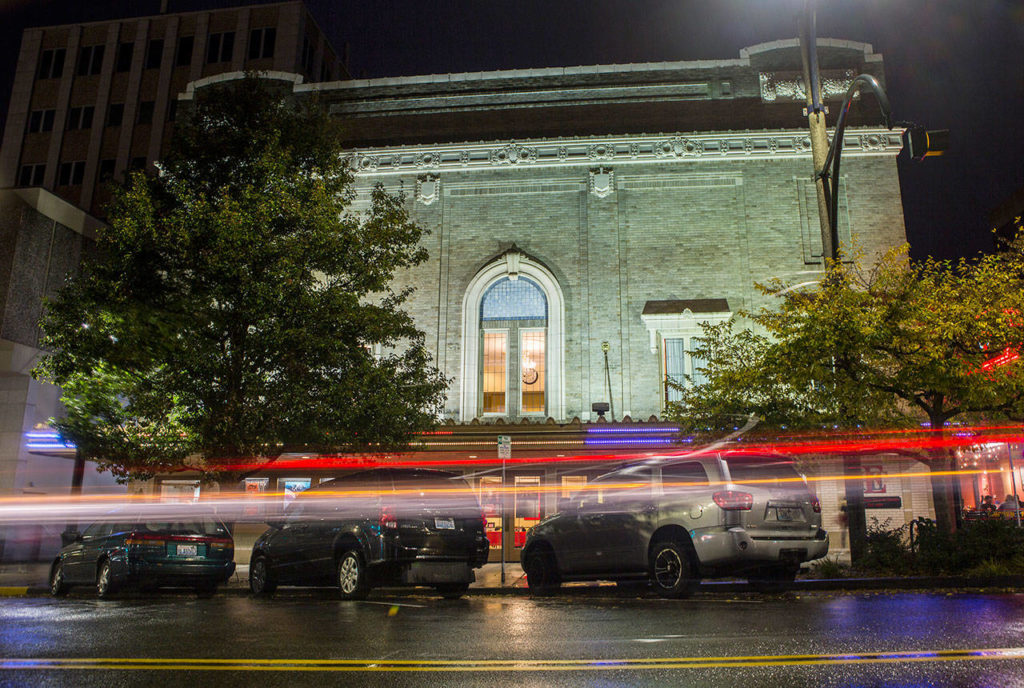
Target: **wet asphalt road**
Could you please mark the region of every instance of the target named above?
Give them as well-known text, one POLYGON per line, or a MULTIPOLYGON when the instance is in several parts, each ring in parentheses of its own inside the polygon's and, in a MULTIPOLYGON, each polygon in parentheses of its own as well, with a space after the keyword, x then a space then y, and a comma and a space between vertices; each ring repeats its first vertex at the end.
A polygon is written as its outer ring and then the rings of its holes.
POLYGON ((367 602, 341 602, 329 591, 281 591, 274 599, 260 600, 237 594, 204 599, 182 592, 99 601, 84 593, 59 600, 40 598, 0 598, 0 685, 93 686, 282 686, 305 685, 386 686, 717 686, 1024 686, 1024 594, 786 594, 777 596, 709 594, 682 601, 633 596, 602 587, 538 601, 521 596, 476 596, 449 602, 424 594, 376 594, 367 602), (60 668, 28 669, 13 660, 69 660, 60 668), (938 651, 999 649, 988 657, 969 653, 921 655, 938 651))

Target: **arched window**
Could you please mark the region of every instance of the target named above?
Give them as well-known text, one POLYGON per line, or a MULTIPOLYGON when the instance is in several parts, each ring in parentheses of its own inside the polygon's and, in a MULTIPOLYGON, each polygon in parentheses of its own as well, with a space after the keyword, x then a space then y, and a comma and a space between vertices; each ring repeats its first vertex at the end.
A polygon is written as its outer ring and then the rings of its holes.
POLYGON ((462 378, 460 401, 460 417, 464 422, 481 416, 527 417, 553 417, 561 421, 564 414, 564 334, 563 330, 564 308, 561 290, 553 276, 544 266, 513 249, 487 265, 471 281, 463 301, 462 378))
POLYGON ((485 291, 480 303, 481 370, 481 395, 478 413, 485 415, 525 416, 546 414, 546 351, 547 299, 538 285, 526 278, 501 277, 485 291))

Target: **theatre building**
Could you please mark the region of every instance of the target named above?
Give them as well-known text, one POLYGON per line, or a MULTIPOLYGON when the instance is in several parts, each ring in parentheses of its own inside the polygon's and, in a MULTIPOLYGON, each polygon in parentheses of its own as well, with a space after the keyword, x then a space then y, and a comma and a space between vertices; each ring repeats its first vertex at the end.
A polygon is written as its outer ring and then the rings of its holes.
MULTIPOLYGON (((582 462, 563 461, 581 453, 611 455, 617 460, 682 448, 674 429, 659 422, 673 393, 665 381, 699 375, 700 362, 688 352, 702 326, 769 303, 754 287, 775 277, 812 283, 822 274, 822 252, 798 47, 792 39, 749 47, 734 59, 558 68, 311 83, 289 74, 266 74, 287 84, 299 98, 315 95, 345 124, 346 145, 358 192, 355 210, 365 209, 373 184, 404 195, 412 218, 427 230, 428 261, 398 276, 398 286, 415 288, 408 304, 441 371, 452 380, 440 430, 394 461, 449 460, 480 492, 497 552, 501 534, 512 559, 528 525, 558 508, 558 500, 608 468, 608 460, 582 471, 582 462), (534 460, 509 464, 503 477, 495 462, 498 436, 511 436, 513 458, 534 460), (494 489, 502 485, 516 490, 500 519, 494 489)), ((839 234, 844 246, 869 260, 906 240, 896 164, 902 133, 881 127, 878 104, 866 95, 854 106, 844 143, 839 195, 839 234)), ((882 58, 866 43, 818 40, 826 101, 835 113, 854 75, 867 72, 884 81, 882 58)), ((298 489, 329 476, 316 471, 306 476, 275 474, 250 489, 298 489)), ((838 519, 841 485, 819 488, 828 518, 838 519)), ((916 511, 929 508, 927 484, 920 480, 916 511)), ((194 82, 192 90, 232 77, 226 75, 194 82)))
MULTIPOLYGON (((823 260, 799 53, 795 39, 752 46, 731 59, 573 67, 351 80, 300 2, 26 30, 0 160, 0 229, 14 248, 2 254, 4 389, 11 400, 0 419, 0 489, 22 491, 43 475, 67 476, 41 491, 67 490, 73 453, 31 433, 57 409, 56 394, 28 378, 37 350, 40 297, 53 292, 102 220, 103 181, 134 167, 151 167, 165 148, 178 110, 201 88, 238 78, 252 68, 304 99, 316 95, 345 126, 347 159, 355 173, 357 211, 365 209, 374 184, 404 195, 413 220, 426 229, 427 262, 398 275, 396 288, 414 287, 408 305, 439 368, 451 381, 441 426, 392 461, 429 462, 465 473, 487 510, 495 557, 516 558, 526 529, 613 462, 687 447, 662 419, 673 392, 665 381, 700 377, 700 362, 689 353, 702 326, 769 303, 754 284, 776 278, 812 283, 821 277, 823 260), (501 472, 497 442, 509 436, 512 459, 501 472), (501 488, 514 488, 514 496, 501 505, 501 488)), ((841 243, 868 261, 906 240, 896 163, 902 132, 884 129, 874 97, 864 94, 853 106, 843 145, 838 224, 841 243)), ((868 44, 819 38, 818 47, 825 101, 834 116, 854 75, 870 72, 884 84, 883 59, 868 44)), ((245 489, 293 493, 338 473, 329 467, 254 476, 245 489)), ((887 488, 900 491, 899 521, 931 510, 926 479, 906 478, 887 488)), ((194 499, 201 487, 180 474, 135 487, 172 499, 194 499)), ((818 484, 828 529, 837 531, 841 485, 818 484)))

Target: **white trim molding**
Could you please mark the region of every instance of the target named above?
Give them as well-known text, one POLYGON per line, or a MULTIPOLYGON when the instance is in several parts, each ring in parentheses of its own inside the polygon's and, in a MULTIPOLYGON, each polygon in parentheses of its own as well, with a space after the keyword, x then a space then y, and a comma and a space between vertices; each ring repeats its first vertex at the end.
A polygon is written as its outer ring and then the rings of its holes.
POLYGON ((687 338, 702 335, 702 323, 717 325, 732 317, 732 311, 703 312, 694 313, 688 307, 680 313, 641 314, 641 318, 649 332, 649 342, 651 354, 658 354, 660 339, 687 338))
MULTIPOLYGON (((427 172, 582 166, 594 167, 596 163, 612 163, 616 166, 633 164, 670 163, 703 160, 739 160, 811 157, 810 140, 805 131, 795 130, 734 131, 626 136, 582 137, 520 141, 491 141, 455 144, 402 146, 380 148, 352 149, 344 154, 345 160, 357 176, 379 177, 383 175, 420 174, 427 172)), ((850 128, 843 139, 843 156, 896 156, 902 148, 902 128, 890 130, 879 127, 850 128)))
POLYGON ((477 417, 477 404, 479 396, 478 382, 480 361, 479 340, 481 299, 491 285, 506 277, 514 279, 521 275, 533 281, 542 289, 547 299, 547 358, 548 374, 546 394, 547 415, 562 423, 565 415, 565 305, 563 293, 553 274, 544 266, 514 247, 488 263, 474 276, 466 290, 462 303, 461 349, 462 353, 459 416, 460 422, 468 422, 477 417))

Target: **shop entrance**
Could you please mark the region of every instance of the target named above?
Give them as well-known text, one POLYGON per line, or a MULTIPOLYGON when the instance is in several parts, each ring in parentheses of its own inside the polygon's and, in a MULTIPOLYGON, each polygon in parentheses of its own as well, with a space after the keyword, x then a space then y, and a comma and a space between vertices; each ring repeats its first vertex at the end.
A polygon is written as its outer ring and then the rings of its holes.
POLYGON ((501 562, 503 546, 506 562, 519 562, 522 548, 525 543, 527 531, 543 517, 543 502, 541 490, 542 476, 538 474, 518 474, 507 477, 507 485, 514 488, 506 493, 501 490, 502 482, 500 476, 481 476, 478 486, 481 506, 487 522, 485 529, 490 545, 488 562, 501 562), (502 499, 505 503, 504 517, 502 517, 502 499))

